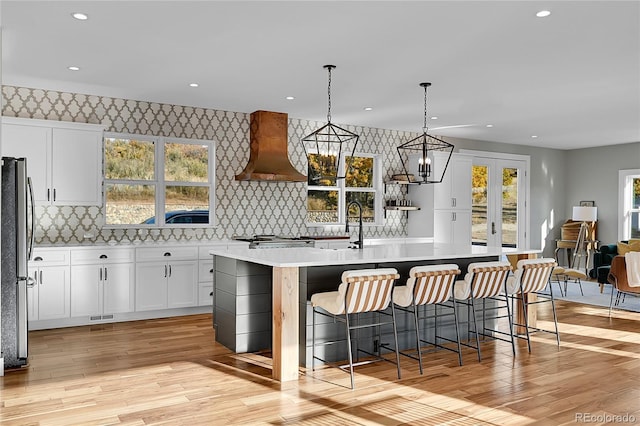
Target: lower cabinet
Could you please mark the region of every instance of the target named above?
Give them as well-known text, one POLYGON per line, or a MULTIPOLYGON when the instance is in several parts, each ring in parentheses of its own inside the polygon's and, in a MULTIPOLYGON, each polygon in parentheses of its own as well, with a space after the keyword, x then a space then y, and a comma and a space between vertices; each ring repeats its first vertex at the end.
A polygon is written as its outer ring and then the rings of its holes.
POLYGON ((151 262, 141 262, 136 265, 136 299, 135 310, 140 311, 197 306, 197 260, 191 261, 151 262))
POLYGON ((133 311, 133 293, 134 263, 125 263, 123 264, 101 264, 72 266, 71 277, 71 316, 102 316, 133 311))
POLYGON ((68 266, 43 266, 41 267, 31 268, 30 274, 33 280, 33 286, 27 288, 28 320, 32 321, 56 319, 68 318, 70 315, 70 275, 68 266))
POLYGON ((443 243, 467 245, 471 244, 471 210, 434 210, 434 241, 443 243))

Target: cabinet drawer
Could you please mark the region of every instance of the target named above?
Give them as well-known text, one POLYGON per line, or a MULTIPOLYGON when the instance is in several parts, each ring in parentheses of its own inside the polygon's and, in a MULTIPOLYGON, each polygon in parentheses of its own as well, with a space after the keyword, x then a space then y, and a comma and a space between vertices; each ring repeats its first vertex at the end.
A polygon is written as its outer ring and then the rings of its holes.
POLYGON ((158 261, 181 260, 196 260, 198 256, 198 250, 197 246, 186 247, 164 246, 159 247, 150 247, 136 248, 136 261, 158 261))
POLYGON ((199 269, 198 282, 213 282, 214 272, 214 268, 213 261, 207 261, 199 260, 199 269))
POLYGON ((33 252, 31 261, 29 263, 30 266, 69 265, 69 250, 59 249, 50 249, 36 248, 33 252))
POLYGON ((71 265, 86 264, 93 264, 98 262, 111 263, 122 263, 133 262, 135 257, 135 253, 133 248, 80 248, 71 250, 71 265))

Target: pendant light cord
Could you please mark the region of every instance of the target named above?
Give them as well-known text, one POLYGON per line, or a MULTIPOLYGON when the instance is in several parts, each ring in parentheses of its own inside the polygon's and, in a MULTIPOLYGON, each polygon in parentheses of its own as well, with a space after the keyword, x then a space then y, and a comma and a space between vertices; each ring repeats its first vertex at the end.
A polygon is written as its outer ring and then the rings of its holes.
POLYGON ((328 108, 327 119, 328 123, 331 123, 331 70, 333 66, 325 66, 328 70, 328 108))
POLYGON ((424 117, 423 132, 426 133, 427 133, 428 128, 427 127, 427 87, 428 87, 425 83, 424 88, 424 117))

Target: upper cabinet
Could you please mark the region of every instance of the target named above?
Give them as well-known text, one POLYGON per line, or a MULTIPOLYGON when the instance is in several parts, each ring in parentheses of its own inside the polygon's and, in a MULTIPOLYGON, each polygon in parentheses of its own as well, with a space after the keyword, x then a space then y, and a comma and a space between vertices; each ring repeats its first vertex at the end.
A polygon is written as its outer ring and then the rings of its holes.
MULTIPOLYGON (((471 209, 471 199, 472 157, 455 153, 451 158, 443 179, 441 183, 434 185, 434 209, 471 209)), ((436 160, 434 167, 439 168, 444 166, 445 161, 438 161, 438 156, 436 160)))
POLYGON ((36 204, 51 205, 102 205, 101 180, 101 152, 103 127, 98 125, 41 120, 22 119, 2 117, 2 143, 1 148, 2 156, 26 157, 28 174, 32 180, 36 204))

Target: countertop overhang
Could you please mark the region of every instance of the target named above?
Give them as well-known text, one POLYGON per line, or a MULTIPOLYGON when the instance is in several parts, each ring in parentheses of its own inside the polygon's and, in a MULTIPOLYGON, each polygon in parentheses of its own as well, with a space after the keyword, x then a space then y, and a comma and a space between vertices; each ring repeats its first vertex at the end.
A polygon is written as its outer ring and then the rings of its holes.
POLYGON ((220 249, 212 249, 208 253, 215 256, 221 256, 273 267, 300 267, 378 263, 433 260, 445 260, 449 259, 506 255, 526 252, 496 247, 465 245, 455 245, 439 243, 397 243, 366 246, 362 249, 283 248, 261 249, 236 248, 220 249))

